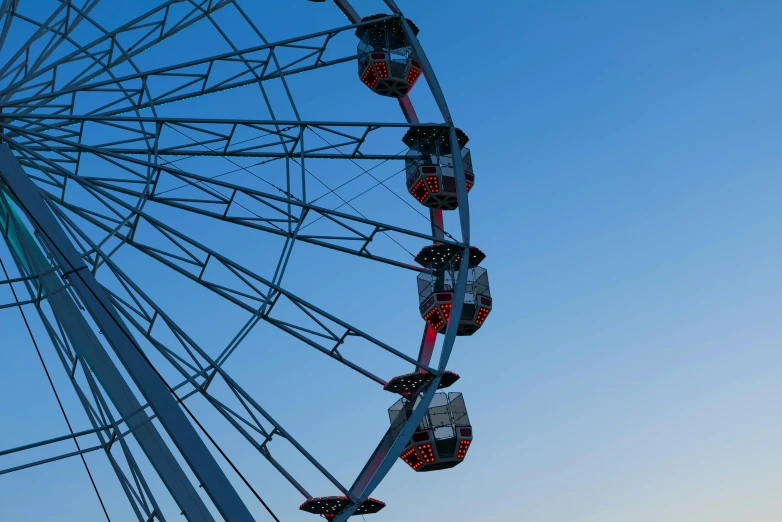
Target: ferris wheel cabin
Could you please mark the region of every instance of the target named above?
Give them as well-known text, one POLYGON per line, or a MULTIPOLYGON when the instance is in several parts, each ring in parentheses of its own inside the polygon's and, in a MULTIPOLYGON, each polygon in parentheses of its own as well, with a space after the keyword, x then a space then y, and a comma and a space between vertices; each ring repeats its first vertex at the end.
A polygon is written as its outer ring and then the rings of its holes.
MULTIPOLYGON (((416 255, 415 260, 428 270, 418 275, 419 309, 422 317, 439 333, 445 333, 455 298, 455 284, 458 279, 461 260, 461 253, 455 245, 436 244, 424 248, 416 255)), ((482 326, 492 309, 492 304, 487 269, 477 266, 485 257, 484 253, 476 247, 470 247, 468 263, 467 285, 457 331, 457 335, 464 336, 473 334, 482 326)))
MULTIPOLYGON (((410 148, 405 159, 408 192, 425 207, 442 210, 453 210, 458 207, 457 186, 454 168, 454 159, 448 129, 415 127, 408 130, 402 141, 410 148)), ((467 191, 471 190, 475 182, 470 151, 465 146, 469 139, 463 131, 456 129, 457 139, 463 164, 467 191)))
MULTIPOLYGON (((364 84, 377 94, 401 99, 409 92, 422 73, 421 64, 415 59, 413 50, 404 30, 402 22, 399 18, 390 18, 385 14, 378 14, 362 18, 362 22, 378 21, 359 27, 355 34, 359 38, 358 51, 359 77, 364 84)), ((419 30, 412 21, 407 20, 415 35, 419 30)))
MULTIPOLYGON (((453 467, 461 463, 465 457, 473 439, 472 429, 462 394, 438 392, 434 397, 424 417, 407 445, 403 450, 400 458, 417 472, 434 471, 453 467)), ((402 427, 414 408, 408 399, 402 398, 389 409, 389 415, 393 431, 402 427)))

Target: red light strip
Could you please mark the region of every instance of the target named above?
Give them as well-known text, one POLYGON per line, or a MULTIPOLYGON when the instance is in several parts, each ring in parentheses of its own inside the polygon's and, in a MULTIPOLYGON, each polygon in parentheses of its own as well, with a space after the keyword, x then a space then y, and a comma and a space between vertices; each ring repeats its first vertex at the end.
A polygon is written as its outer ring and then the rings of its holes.
POLYGON ((401 456, 402 460, 403 460, 411 467, 416 470, 424 464, 415 452, 415 449, 410 449, 401 456))
POLYGON ((482 325, 488 316, 490 312, 490 309, 483 307, 481 307, 478 312, 475 322, 479 325, 482 325))
POLYGON ((380 77, 381 78, 388 78, 388 68, 386 62, 382 61, 384 62, 375 62, 375 66, 380 77))
POLYGON ((434 453, 433 448, 431 444, 424 444, 418 446, 418 450, 423 457, 426 463, 434 463, 436 459, 434 453))
POLYGON ((412 67, 408 73, 407 80, 407 82, 412 86, 417 80, 420 75, 420 71, 417 69, 413 68, 412 67))
POLYGON ((426 176, 425 178, 426 182, 429 187, 430 191, 433 193, 438 193, 439 191, 439 182, 437 176, 426 176))
POLYGON ((429 193, 426 187, 424 180, 419 180, 410 192, 419 202, 423 203, 426 199, 428 197, 429 193))
POLYGON ((460 442, 459 447, 457 453, 457 458, 461 460, 465 458, 467 451, 472 441, 468 440, 464 440, 460 442))
POLYGON ((445 321, 448 321, 450 317, 450 313, 452 308, 452 304, 444 304, 440 306, 445 317, 445 321))
POLYGON ((436 329, 440 327, 445 322, 442 317, 438 309, 435 307, 427 313, 424 317, 425 321, 427 321, 432 327, 436 329))
POLYGON ((378 81, 378 78, 373 67, 370 65, 365 72, 362 78, 362 82, 366 84, 369 88, 374 89, 378 81))

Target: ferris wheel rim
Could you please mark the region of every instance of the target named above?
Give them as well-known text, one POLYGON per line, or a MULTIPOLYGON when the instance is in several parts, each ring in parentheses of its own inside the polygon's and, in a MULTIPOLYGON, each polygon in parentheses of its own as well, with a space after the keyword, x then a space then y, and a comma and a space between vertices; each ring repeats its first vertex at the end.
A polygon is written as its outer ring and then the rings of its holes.
MULTIPOLYGON (((437 368, 426 368, 435 376, 430 386, 432 395, 436 390, 443 373, 447 364, 453 344, 455 341, 455 328, 449 328, 443 346, 443 352, 437 368)), ((466 191, 465 196, 459 209, 460 221, 462 225, 462 231, 463 237, 462 242, 455 241, 452 243, 460 245, 463 248, 469 248, 469 213, 467 203, 466 191)), ((433 83, 439 88, 436 78, 433 71, 427 61, 425 65, 429 69, 427 79, 431 78, 433 83)), ((448 113, 446 124, 453 134, 453 124, 450 120, 450 116, 447 110, 447 104, 444 107, 444 116, 448 113)), ((466 270, 460 270, 460 281, 459 285, 463 288, 466 280, 466 270)), ((402 16, 394 2, 388 2, 397 16, 402 16)), ((406 124, 397 124, 401 127, 407 127, 421 125, 426 125, 415 122, 406 124)), ((356 503, 360 504, 361 500, 361 496, 368 496, 361 494, 356 499, 356 503)), ((234 2, 227 0, 222 4, 227 5, 234 2)), ((284 124, 274 118, 271 122, 284 124)), ((425 60, 425 56, 422 49, 420 51, 423 59, 425 60)), ((52 119, 66 119, 55 116, 52 116, 52 119)), ((418 423, 409 422, 411 426, 418 423)), ((343 519, 347 518, 348 514, 346 513, 343 519)), ((427 395, 431 402, 431 395, 427 395)), ((300 119, 294 121, 301 123, 300 119)), ((154 112, 154 105, 151 106, 154 112)), ((417 39, 413 40, 417 43, 417 39)), ((135 110, 138 114, 138 109, 135 110)), ((284 76, 281 78, 284 80, 284 76)))

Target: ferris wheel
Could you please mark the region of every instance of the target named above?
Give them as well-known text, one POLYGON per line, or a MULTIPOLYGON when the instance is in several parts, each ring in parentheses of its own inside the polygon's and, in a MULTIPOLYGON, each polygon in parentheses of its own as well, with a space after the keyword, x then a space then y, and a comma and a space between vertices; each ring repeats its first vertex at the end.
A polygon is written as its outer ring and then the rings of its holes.
MULTIPOLYGON (((399 459, 414 473, 452 469, 466 459, 474 436, 462 395, 449 389, 460 377, 446 367, 458 336, 475 335, 493 309, 483 252, 471 244, 468 194, 476 184, 466 132, 456 127, 431 65, 417 37, 420 27, 404 16, 394 0, 384 0, 385 14, 359 13, 348 0, 288 2, 301 12, 308 11, 312 31, 277 25, 264 30, 264 3, 229 0, 138 1, 118 26, 112 2, 2 0, 0 15, 0 227, 5 245, 0 251, 0 327, 22 321, 68 431, 0 448, 0 481, 64 461, 79 462, 106 518, 191 521, 285 519, 285 510, 306 512, 338 522, 384 509, 386 503, 371 496, 399 459), (348 400, 317 393, 338 406, 328 410, 286 398, 282 385, 302 386, 318 378, 337 387, 361 386, 348 393, 390 404, 386 412, 361 412, 381 428, 368 453, 344 452, 342 458, 362 463, 347 481, 301 440, 314 437, 286 425, 318 408, 323 420, 356 418, 348 400), (105 481, 90 464, 100 455, 128 502, 118 506, 104 501, 105 481), (436 123, 421 123, 409 95, 414 88, 436 113, 436 123), (280 506, 273 491, 286 486, 303 497, 296 505, 280 506), (342 80, 352 86, 350 107, 332 92, 342 80), (278 482, 255 483, 252 473, 263 464, 278 482), (280 355, 256 355, 260 347, 283 350, 280 355), (284 357, 295 358, 295 369, 281 368, 284 357), (267 368, 277 380, 259 377, 267 368)), ((317 430, 324 447, 340 447, 339 431, 330 425, 317 430)))

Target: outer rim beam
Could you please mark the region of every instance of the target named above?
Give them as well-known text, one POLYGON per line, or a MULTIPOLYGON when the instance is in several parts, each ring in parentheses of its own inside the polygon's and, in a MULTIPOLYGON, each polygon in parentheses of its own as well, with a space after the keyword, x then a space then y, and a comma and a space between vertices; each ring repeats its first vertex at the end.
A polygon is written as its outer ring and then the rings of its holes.
MULTIPOLYGON (((411 413, 403 429, 394 438, 390 429, 351 488, 351 496, 355 498, 348 507, 335 517, 334 522, 346 522, 349 517, 353 515, 361 504, 372 492, 390 470, 427 410, 442 377, 452 350, 459 321, 451 320, 448 325, 443 343, 437 375, 430 383, 419 404, 411 413)), ((406 34, 423 68, 427 82, 446 123, 450 128, 450 137, 453 153, 463 248, 468 249, 470 236, 469 209, 462 160, 451 115, 439 84, 430 63, 409 24, 393 0, 384 1, 400 19, 406 34)), ((454 305, 451 315, 451 319, 460 317, 466 290, 468 256, 462 256, 462 261, 457 282, 455 286, 454 305)), ((431 357, 437 335, 429 335, 428 327, 424 332, 421 349, 419 353, 419 364, 431 357)), ((405 97, 399 103, 408 121, 416 121, 417 117, 410 101, 405 97)), ((348 0, 333 0, 349 17, 352 9, 348 0)), ((432 212, 433 233, 441 223, 442 213, 438 216, 432 212)))

